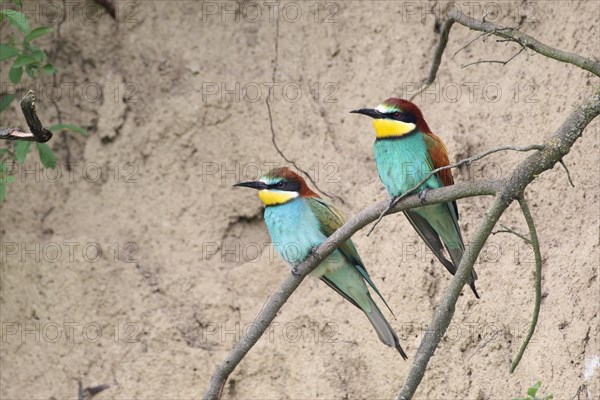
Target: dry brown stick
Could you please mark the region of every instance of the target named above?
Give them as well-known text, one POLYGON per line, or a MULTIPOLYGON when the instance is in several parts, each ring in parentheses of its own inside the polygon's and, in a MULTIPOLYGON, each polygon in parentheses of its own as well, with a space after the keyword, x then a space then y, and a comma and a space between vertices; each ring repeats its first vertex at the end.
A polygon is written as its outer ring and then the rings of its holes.
POLYGON ((497 60, 483 60, 470 63, 461 66, 461 69, 464 68, 474 65, 486 63, 495 63, 500 64, 504 66, 506 65, 515 58, 522 53, 525 49, 523 46, 521 49, 507 60, 503 61, 497 60))

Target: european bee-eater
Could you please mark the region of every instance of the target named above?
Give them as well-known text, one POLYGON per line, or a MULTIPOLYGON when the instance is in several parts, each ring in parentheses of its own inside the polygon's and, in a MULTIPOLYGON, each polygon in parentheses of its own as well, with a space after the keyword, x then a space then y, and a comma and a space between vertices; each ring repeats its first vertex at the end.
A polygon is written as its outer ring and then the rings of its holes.
MULTIPOLYGON (((351 112, 371 116, 376 135, 374 146, 376 164, 380 178, 392 198, 399 196, 416 186, 433 170, 449 164, 447 148, 438 136, 431 131, 420 110, 415 104, 403 99, 390 98, 374 109, 359 109, 351 112)), ((458 212, 457 203, 451 202, 421 207, 403 212, 424 241, 450 273, 454 275, 461 260, 465 249, 458 220, 458 212), (443 243, 452 261, 448 260, 443 253, 443 243)), ((419 189, 422 197, 427 190, 454 184, 451 169, 445 169, 431 176, 419 189)), ((476 274, 474 270, 469 285, 478 299, 479 297, 475 286, 476 274)))
MULTIPOLYGON (((257 181, 245 182, 233 185, 257 189, 259 197, 265 205, 264 219, 277 252, 293 269, 308 257, 310 253, 343 224, 344 220, 334 206, 323 199, 310 189, 304 179, 286 167, 271 170, 257 181)), ((387 304, 372 281, 352 241, 348 240, 323 261, 310 275, 319 278, 351 303, 363 311, 373 326, 381 341, 388 346, 396 348, 403 358, 407 359, 396 334, 370 295, 367 283, 381 298, 387 304)))

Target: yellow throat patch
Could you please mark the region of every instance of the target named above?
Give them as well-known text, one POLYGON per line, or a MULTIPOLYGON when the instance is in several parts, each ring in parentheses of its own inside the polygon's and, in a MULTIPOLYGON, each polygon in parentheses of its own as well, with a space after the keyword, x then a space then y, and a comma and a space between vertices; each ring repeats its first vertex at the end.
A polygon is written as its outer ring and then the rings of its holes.
POLYGON ((373 119, 373 124, 376 133, 376 137, 380 138, 399 137, 411 132, 417 127, 414 123, 407 123, 405 122, 387 119, 373 119))
POLYGON ((277 205, 286 203, 294 198, 298 197, 298 193, 294 192, 282 191, 273 191, 264 189, 258 192, 259 197, 265 206, 277 205))

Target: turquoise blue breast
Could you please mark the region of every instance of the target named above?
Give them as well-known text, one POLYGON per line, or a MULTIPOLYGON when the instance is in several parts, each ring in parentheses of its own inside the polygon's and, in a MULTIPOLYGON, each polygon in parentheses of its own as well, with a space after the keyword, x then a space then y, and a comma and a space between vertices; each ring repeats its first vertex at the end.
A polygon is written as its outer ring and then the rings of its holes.
MULTIPOLYGON (((374 145, 374 150, 377 168, 380 177, 390 196, 399 196, 415 186, 432 170, 428 163, 429 155, 421 133, 418 132, 401 138, 377 140, 374 145)), ((421 186, 420 191, 426 187, 431 188, 436 188, 440 186, 439 182, 435 176, 432 176, 426 183, 421 186)))
POLYGON ((320 230, 320 224, 308 206, 302 198, 297 198, 287 203, 276 206, 266 207, 264 215, 266 224, 275 248, 279 255, 287 262, 293 265, 297 265, 301 262, 309 255, 312 248, 317 246, 323 242, 326 238, 320 230))

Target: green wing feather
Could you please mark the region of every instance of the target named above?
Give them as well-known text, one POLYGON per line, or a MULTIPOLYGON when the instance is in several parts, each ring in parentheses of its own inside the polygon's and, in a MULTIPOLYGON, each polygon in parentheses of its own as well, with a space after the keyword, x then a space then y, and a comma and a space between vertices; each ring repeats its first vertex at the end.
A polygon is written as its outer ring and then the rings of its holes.
MULTIPOLYGON (((321 232, 328 237, 344 224, 344 220, 340 212, 331 204, 320 198, 310 198, 308 203, 314 215, 319 219, 321 232)), ((365 280, 382 300, 390 312, 394 315, 391 309, 371 279, 351 239, 340 245, 338 249, 348 261, 355 266, 365 280)), ((333 287, 331 282, 325 282, 329 285, 333 287)), ((334 289, 342 294, 335 286, 334 289)))
MULTIPOLYGON (((436 135, 435 140, 431 135, 426 134, 422 136, 426 139, 424 140, 428 149, 428 156, 426 161, 430 169, 433 170, 449 164, 448 163, 447 152, 444 145, 436 135), (446 157, 440 157, 440 154, 444 154, 446 157), (437 158, 435 160, 433 156, 437 154, 437 158)), ((459 236, 462 250, 464 250, 464 246, 461 231, 458 222, 459 217, 457 204, 455 200, 450 203, 445 203, 452 218, 455 228, 455 229, 459 236), (453 207, 449 207, 451 203, 453 207)), ((450 173, 450 178, 443 176, 438 173, 433 176, 437 182, 439 188, 453 183, 450 173)))

